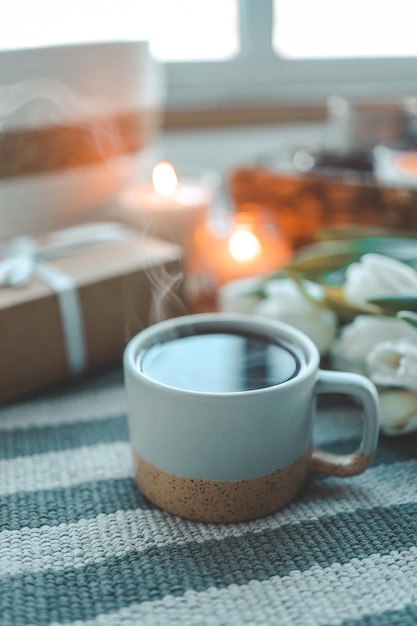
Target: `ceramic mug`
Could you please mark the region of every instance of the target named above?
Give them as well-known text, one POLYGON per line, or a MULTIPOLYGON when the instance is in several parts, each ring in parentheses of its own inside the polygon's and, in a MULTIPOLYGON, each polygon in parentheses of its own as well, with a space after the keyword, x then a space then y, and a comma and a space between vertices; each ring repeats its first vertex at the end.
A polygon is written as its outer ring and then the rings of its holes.
POLYGON ((220 313, 208 313, 175 318, 148 327, 131 340, 125 349, 124 364, 129 426, 136 480, 143 494, 158 506, 174 514, 197 521, 224 523, 245 521, 267 515, 283 507, 296 496, 310 470, 342 477, 361 473, 369 466, 377 446, 378 428, 378 406, 376 389, 366 377, 351 373, 319 370, 319 351, 307 336, 287 324, 248 315, 220 313), (312 446, 312 433, 317 395, 328 393, 350 394, 359 399, 363 408, 362 440, 357 451, 347 455, 332 454, 312 446))

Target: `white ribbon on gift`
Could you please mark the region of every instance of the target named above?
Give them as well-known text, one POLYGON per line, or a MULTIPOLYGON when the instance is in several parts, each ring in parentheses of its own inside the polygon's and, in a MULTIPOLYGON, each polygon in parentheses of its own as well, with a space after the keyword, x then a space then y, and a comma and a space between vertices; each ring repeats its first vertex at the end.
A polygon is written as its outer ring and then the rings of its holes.
POLYGON ((0 287, 18 288, 30 282, 35 276, 50 286, 57 296, 69 369, 72 376, 85 371, 87 359, 85 344, 85 337, 81 306, 76 284, 72 277, 47 261, 132 238, 136 232, 121 224, 108 222, 87 224, 56 231, 48 236, 47 244, 41 245, 31 237, 21 236, 0 245, 0 287))

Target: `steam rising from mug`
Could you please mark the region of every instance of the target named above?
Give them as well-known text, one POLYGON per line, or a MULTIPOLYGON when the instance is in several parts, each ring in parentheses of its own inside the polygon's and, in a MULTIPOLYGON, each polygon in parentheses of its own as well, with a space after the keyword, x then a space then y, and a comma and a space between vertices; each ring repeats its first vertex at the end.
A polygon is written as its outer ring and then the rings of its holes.
POLYGON ((168 269, 164 265, 147 271, 152 290, 152 298, 149 315, 149 324, 153 324, 165 320, 170 315, 170 311, 174 309, 179 314, 185 314, 187 311, 185 304, 178 295, 178 290, 180 283, 184 280, 184 275, 182 271, 176 273, 170 274, 168 269))
MULTIPOLYGON (((175 261, 171 263, 166 261, 148 267, 143 270, 148 284, 144 291, 143 284, 137 286, 138 290, 142 289, 141 293, 133 293, 128 287, 123 292, 124 325, 126 342, 140 329, 172 317, 183 315, 188 312, 184 298, 182 285, 184 278, 184 274, 178 261, 179 257, 175 256, 175 261), (138 312, 137 305, 138 299, 149 300, 147 317, 138 312)), ((147 244, 145 249, 149 250, 152 240, 147 238, 145 231, 142 235, 147 244)), ((141 306, 142 311, 147 307, 141 306)), ((173 244, 166 243, 166 247, 173 244)), ((150 254, 146 250, 143 254, 150 254)))
POLYGON ((2 126, 2 132, 25 128, 32 128, 74 122, 84 118, 98 115, 106 111, 106 102, 104 98, 82 97, 78 96, 64 83, 45 77, 21 81, 0 86, 0 119, 2 126))

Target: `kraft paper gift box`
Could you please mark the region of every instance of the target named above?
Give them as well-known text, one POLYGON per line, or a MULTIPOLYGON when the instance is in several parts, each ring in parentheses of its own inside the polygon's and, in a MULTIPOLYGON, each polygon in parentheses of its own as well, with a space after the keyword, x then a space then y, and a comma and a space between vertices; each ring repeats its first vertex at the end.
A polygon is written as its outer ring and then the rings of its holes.
MULTIPOLYGON (((0 286, 0 401, 9 400, 21 394, 45 387, 74 375, 119 361, 129 338, 151 323, 187 312, 182 290, 182 250, 176 245, 135 232, 125 240, 95 244, 87 249, 75 251, 43 262, 35 261, 38 269, 32 272, 27 282, 20 286, 0 286)), ((0 281, 3 261, 3 284, 6 272, 4 255, 0 260, 0 281)))

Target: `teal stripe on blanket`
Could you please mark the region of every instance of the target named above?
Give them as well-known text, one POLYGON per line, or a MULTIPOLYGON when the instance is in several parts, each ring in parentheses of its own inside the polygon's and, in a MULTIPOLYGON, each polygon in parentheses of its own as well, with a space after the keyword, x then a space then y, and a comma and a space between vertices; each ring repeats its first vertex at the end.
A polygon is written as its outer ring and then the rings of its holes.
MULTIPOLYGON (((44 525, 51 526, 76 522, 84 518, 89 519, 101 514, 109 514, 119 511, 142 509, 147 510, 156 508, 142 495, 132 477, 78 483, 71 486, 54 489, 43 489, 35 491, 26 491, 0 496, 0 530, 18 530, 22 528, 38 528, 44 525)), ((324 497, 327 493, 325 483, 330 480, 334 486, 328 487, 330 495, 336 493, 340 495, 346 483, 344 479, 329 479, 319 474, 310 477, 296 501, 302 504, 304 499, 310 502, 320 484, 320 492, 324 497)), ((382 471, 391 472, 391 476, 398 476, 395 482, 401 485, 402 476, 412 474, 413 470, 406 462, 403 471, 401 462, 395 467, 393 475, 388 464, 382 471)), ((378 484, 379 478, 371 473, 366 475, 371 479, 367 483, 370 494, 370 505, 371 507, 373 490, 378 484)), ((354 499, 355 486, 351 485, 350 492, 354 499)), ((313 510, 318 510, 318 499, 313 510)), ((396 455, 391 460, 396 462, 396 455)), ((395 486, 391 488, 390 495, 395 486)))
MULTIPOLYGON (((60 425, 37 426, 1 432, 0 437, 0 459, 10 459, 21 456, 26 456, 92 445, 99 443, 109 443, 117 441, 127 441, 129 437, 126 415, 119 415, 106 418, 90 420, 60 425)), ((417 434, 411 434, 406 439, 382 437, 373 465, 386 464, 406 459, 417 458, 417 434)), ((358 439, 349 438, 344 440, 329 443, 324 447, 330 451, 343 454, 350 453, 358 447, 358 439)))
POLYGON ((21 456, 27 456, 76 448, 83 446, 90 446, 99 443, 111 443, 117 441, 127 441, 129 437, 126 415, 118 416, 53 426, 38 426, 30 428, 0 432, 0 459, 10 459, 21 456))
MULTIPOLYGON (((0 530, 18 530, 22 528, 38 528, 44 525, 55 526, 62 524, 76 522, 84 518, 89 519, 101 514, 109 514, 118 511, 138 509, 148 510, 156 508, 140 493, 133 478, 123 478, 79 483, 71 486, 54 489, 45 489, 36 491, 18 492, 6 495, 0 496, 0 530)), ((315 494, 315 484, 323 484, 330 479, 320 475, 313 475, 299 497, 299 502, 303 502, 303 496, 310 497, 315 494)), ((380 455, 386 456, 386 461, 397 462, 399 454, 388 452, 387 457, 381 449, 380 455)), ((336 479, 341 488, 347 483, 342 479, 336 479)), ((390 471, 388 465, 386 471, 390 471)), ((396 468, 396 474, 400 468, 396 468)), ((369 488, 372 489, 372 481, 369 488)), ((332 491, 337 487, 333 486, 332 491)))
MULTIPOLYGON (((417 544, 417 503, 404 505, 357 511, 267 530, 262 533, 247 533, 243 536, 214 540, 151 547, 141 552, 131 551, 120 557, 113 557, 78 568, 67 568, 61 571, 48 571, 29 573, 3 579, 0 596, 0 614, 3 620, 2 625, 22 626, 30 623, 37 626, 44 626, 52 621, 61 622, 92 619, 101 613, 110 613, 130 604, 159 599, 167 595, 182 596, 189 588, 200 592, 211 587, 224 588, 232 584, 245 584, 252 580, 264 581, 274 576, 284 576, 293 571, 306 571, 315 565, 324 568, 336 563, 342 564, 376 554, 382 555, 409 549, 417 544)), ((113 539, 122 541, 123 527, 115 531, 113 539)), ((107 539, 97 537, 97 549, 100 553, 100 542, 107 539)))
POLYGON ((378 614, 370 614, 358 619, 349 620, 345 620, 339 623, 338 626, 416 626, 417 622, 417 605, 410 605, 401 610, 389 611, 378 614))
POLYGON ((153 505, 148 502, 140 492, 132 477, 122 479, 108 480, 79 484, 66 488, 28 492, 20 492, 0 497, 0 530, 18 530, 26 527, 31 528, 38 528, 44 525, 53 526, 76 522, 82 519, 90 519, 102 514, 111 514, 119 510, 154 509, 153 505))

